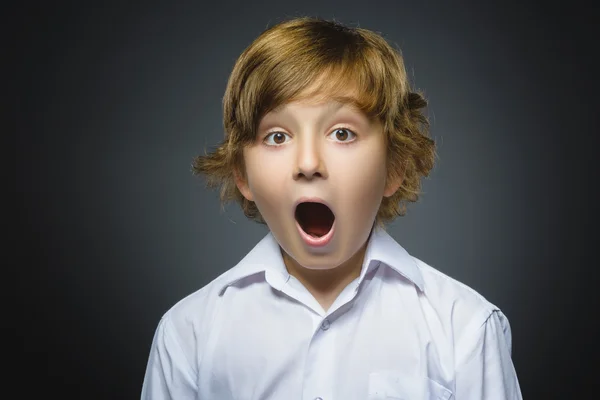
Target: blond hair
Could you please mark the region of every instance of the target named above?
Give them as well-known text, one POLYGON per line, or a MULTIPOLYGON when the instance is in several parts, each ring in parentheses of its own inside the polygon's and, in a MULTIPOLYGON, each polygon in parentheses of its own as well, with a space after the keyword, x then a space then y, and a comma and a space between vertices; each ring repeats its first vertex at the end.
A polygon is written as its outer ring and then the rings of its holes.
POLYGON ((195 158, 192 167, 194 173, 206 175, 208 188, 220 187, 222 205, 231 200, 239 202, 245 215, 258 222, 264 223, 255 203, 245 199, 235 184, 234 170, 244 174, 243 147, 255 143, 257 126, 264 115, 282 104, 315 96, 351 103, 372 119, 381 121, 387 145, 387 178, 393 181, 401 178, 402 184, 395 194, 383 198, 376 220, 382 224, 406 213, 406 202, 417 202, 420 191, 422 177, 428 175, 434 164, 435 152, 434 141, 428 137, 428 120, 421 110, 428 105, 421 94, 411 91, 400 52, 391 47, 383 37, 367 29, 347 27, 333 21, 304 17, 282 22, 267 29, 240 55, 229 78, 223 101, 223 119, 225 138, 215 151, 195 158))

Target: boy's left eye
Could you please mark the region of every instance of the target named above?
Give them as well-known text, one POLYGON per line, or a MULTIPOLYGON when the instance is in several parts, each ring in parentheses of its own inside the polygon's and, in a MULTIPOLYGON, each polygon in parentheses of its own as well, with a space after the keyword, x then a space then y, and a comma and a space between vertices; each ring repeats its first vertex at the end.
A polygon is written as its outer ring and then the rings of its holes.
POLYGON ((356 139, 356 134, 350 130, 346 128, 337 128, 328 135, 328 136, 333 138, 333 140, 340 142, 351 142, 356 139))

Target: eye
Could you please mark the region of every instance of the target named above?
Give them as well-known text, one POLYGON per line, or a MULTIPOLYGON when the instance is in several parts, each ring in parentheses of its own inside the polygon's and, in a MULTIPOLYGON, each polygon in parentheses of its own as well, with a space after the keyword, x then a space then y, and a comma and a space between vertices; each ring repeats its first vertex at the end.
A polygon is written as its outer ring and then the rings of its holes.
POLYGON ((267 145, 272 146, 276 146, 284 144, 286 142, 286 138, 289 138, 289 135, 286 134, 281 132, 274 132, 269 134, 264 138, 263 142, 267 145))
POLYGON ((333 138, 334 141, 340 142, 344 142, 346 143, 354 141, 356 137, 356 134, 350 130, 346 128, 337 128, 328 135, 333 138))

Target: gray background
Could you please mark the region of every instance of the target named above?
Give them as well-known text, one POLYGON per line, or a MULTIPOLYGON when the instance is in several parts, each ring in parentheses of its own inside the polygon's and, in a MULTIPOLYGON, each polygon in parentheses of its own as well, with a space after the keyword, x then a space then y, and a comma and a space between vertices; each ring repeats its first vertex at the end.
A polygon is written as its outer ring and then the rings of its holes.
POLYGON ((594 12, 574 2, 560 6, 497 2, 494 6, 471 3, 363 2, 193 2, 138 5, 123 2, 23 6, 12 21, 17 64, 6 84, 17 92, 6 99, 16 123, 16 207, 9 217, 17 217, 17 261, 11 263, 21 276, 13 303, 24 308, 11 327, 24 328, 18 335, 18 376, 40 383, 27 386, 27 391, 81 398, 138 398, 152 336, 162 314, 178 300, 196 290, 238 262, 266 233, 265 227, 247 221, 234 204, 221 213, 217 193, 205 189, 203 180, 190 174, 193 157, 222 140, 221 101, 229 73, 238 55, 263 29, 289 16, 319 16, 378 31, 402 50, 413 85, 425 92, 439 157, 419 203, 410 205, 408 214, 391 225, 389 231, 412 254, 480 292, 507 313, 513 329, 513 356, 525 398, 571 398, 592 375, 586 363, 597 358, 590 348, 596 296, 592 282, 596 265, 588 249, 594 246, 591 207, 596 185, 592 164, 598 133, 596 68, 592 26, 594 12))

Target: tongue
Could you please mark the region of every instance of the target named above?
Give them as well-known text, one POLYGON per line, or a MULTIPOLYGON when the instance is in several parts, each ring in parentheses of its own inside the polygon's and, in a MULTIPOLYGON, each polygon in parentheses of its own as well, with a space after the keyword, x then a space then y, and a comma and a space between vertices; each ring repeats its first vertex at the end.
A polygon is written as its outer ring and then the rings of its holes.
POLYGON ((319 237, 323 236, 328 233, 330 229, 330 225, 320 224, 316 224, 312 225, 313 224, 309 225, 305 228, 306 233, 307 233, 313 237, 319 237))

